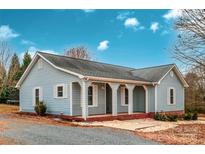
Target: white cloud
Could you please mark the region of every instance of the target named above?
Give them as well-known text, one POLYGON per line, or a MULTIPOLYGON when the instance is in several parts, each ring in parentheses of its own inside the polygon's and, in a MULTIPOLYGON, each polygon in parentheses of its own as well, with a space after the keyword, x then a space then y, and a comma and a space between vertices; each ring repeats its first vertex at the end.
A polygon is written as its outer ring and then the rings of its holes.
MULTIPOLYGON (((33 46, 29 47, 27 51, 28 51, 28 52, 31 56, 32 58, 34 56, 37 51, 48 53, 54 54, 58 54, 58 52, 51 50, 49 50, 45 49, 47 50, 42 50, 37 48, 33 46)), ((20 61, 24 60, 23 59, 23 55, 24 57, 25 52, 21 52, 23 53, 20 53, 19 58, 20 56, 20 61)))
POLYGON ((174 9, 170 10, 165 14, 163 16, 166 20, 175 19, 181 16, 182 15, 182 11, 177 9, 174 9))
POLYGON ((122 20, 120 21, 124 20, 129 16, 133 14, 134 14, 134 12, 126 11, 128 12, 125 12, 118 14, 119 15, 115 18, 118 20, 122 20))
POLYGON ((29 40, 23 40, 25 39, 21 40, 21 44, 28 45, 34 45, 36 43, 29 40))
POLYGON ((105 41, 101 41, 98 46, 97 49, 98 50, 102 51, 108 49, 109 47, 109 41, 107 40, 103 40, 105 41))
POLYGON ((168 32, 170 31, 165 30, 161 32, 161 34, 162 36, 170 33, 168 32))
POLYGON ((139 21, 135 18, 127 18, 124 23, 124 26, 128 28, 132 28, 137 29, 135 28, 139 25, 139 21))
POLYGON ((86 13, 91 13, 95 12, 95 9, 84 9, 82 10, 86 13))
POLYGON ((0 40, 6 40, 17 37, 20 35, 16 33, 7 25, 3 25, 1 26, 0 27, 0 40))
POLYGON ((159 23, 157 22, 153 22, 152 24, 151 22, 150 28, 153 32, 154 34, 159 28, 159 23))

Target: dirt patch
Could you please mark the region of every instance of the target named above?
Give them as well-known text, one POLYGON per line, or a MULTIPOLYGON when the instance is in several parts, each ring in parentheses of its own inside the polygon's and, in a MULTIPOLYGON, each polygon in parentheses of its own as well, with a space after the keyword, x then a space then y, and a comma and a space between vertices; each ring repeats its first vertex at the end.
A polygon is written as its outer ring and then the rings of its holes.
POLYGON ((15 105, 14 105, 0 104, 0 114, 5 114, 14 113, 19 111, 19 107, 15 105))
POLYGON ((136 132, 136 134, 148 139, 159 142, 165 144, 181 144, 185 145, 189 144, 193 145, 200 144, 205 144, 205 125, 203 124, 182 124, 180 125, 179 125, 174 128, 169 129, 161 131, 151 132, 136 132))

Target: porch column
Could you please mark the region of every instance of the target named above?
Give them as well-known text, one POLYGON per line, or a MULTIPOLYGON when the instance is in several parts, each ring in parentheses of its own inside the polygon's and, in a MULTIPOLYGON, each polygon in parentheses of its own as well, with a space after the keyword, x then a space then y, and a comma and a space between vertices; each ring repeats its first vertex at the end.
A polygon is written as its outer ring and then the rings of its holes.
POLYGON ((128 114, 133 114, 133 91, 135 87, 135 85, 133 84, 126 84, 126 86, 128 90, 128 114))
POLYGON ((117 116, 117 91, 120 84, 118 83, 109 83, 110 86, 112 90, 112 114, 113 116, 117 116))
POLYGON ((143 85, 143 87, 145 91, 145 113, 148 113, 148 91, 147 86, 143 85))
POLYGON ((88 113, 88 87, 90 86, 90 82, 86 81, 82 81, 81 93, 81 97, 82 109, 82 116, 84 119, 85 121, 87 119, 88 113))

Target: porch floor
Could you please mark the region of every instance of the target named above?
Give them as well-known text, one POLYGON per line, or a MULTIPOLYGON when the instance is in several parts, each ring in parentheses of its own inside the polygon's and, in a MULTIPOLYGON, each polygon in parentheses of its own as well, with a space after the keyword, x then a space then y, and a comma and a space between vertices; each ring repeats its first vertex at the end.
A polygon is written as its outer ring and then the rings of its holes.
POLYGON ((83 119, 82 116, 68 116, 62 115, 62 117, 60 117, 66 120, 83 121, 90 121, 88 122, 97 121, 105 121, 120 120, 124 120, 139 119, 148 118, 152 117, 152 114, 150 113, 136 112, 134 113, 129 115, 128 113, 118 113, 118 115, 116 116, 112 116, 112 114, 92 115, 88 116, 86 120, 83 119))

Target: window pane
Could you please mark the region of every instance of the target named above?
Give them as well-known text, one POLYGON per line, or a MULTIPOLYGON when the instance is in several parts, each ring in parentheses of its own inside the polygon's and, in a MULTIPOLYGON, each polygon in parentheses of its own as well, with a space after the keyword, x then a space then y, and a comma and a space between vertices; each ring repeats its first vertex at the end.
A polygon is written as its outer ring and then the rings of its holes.
POLYGON ((88 105, 93 105, 93 98, 92 100, 93 96, 93 89, 90 85, 90 87, 88 87, 88 105))
POLYGON ((57 89, 57 96, 59 97, 63 97, 63 86, 58 86, 57 89))
POLYGON ((128 89, 125 89, 125 104, 128 104, 128 89))
POLYGON ((39 103, 39 89, 35 89, 35 102, 36 104, 39 103))
POLYGON ((93 105, 92 98, 92 96, 88 96, 88 105, 93 105))
POLYGON ((170 89, 170 104, 174 104, 174 89, 170 89))

